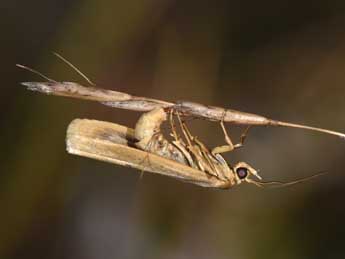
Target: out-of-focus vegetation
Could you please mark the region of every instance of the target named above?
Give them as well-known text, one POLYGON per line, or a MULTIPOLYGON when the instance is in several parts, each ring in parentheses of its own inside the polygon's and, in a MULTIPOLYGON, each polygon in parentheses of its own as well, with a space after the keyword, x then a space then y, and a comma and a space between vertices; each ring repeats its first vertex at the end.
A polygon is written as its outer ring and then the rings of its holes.
MULTIPOLYGON (((344 258, 345 210, 343 198, 345 194, 345 142, 333 137, 292 129, 256 128, 251 131, 245 147, 227 156, 230 162, 243 160, 260 169, 264 179, 290 180, 327 169, 328 175, 291 188, 263 190, 250 186, 241 186, 228 191, 209 190, 147 173, 140 179, 137 171, 65 154, 64 140, 66 127, 73 118, 93 118, 133 126, 140 113, 107 108, 96 103, 41 95, 25 90, 18 82, 43 80, 35 75, 15 68, 15 62, 33 66, 56 80, 84 82, 77 74, 50 53, 55 50, 70 60, 101 87, 127 92, 132 94, 168 100, 189 100, 261 114, 273 118, 345 131, 345 1, 335 1, 171 1, 138 0, 130 1, 70 1, 64 0, 12 1, 1 2, 1 107, 0 258, 273 258, 344 258)), ((196 135, 211 147, 224 142, 219 125, 203 121, 194 121, 189 124, 196 135)), ((232 136, 238 139, 239 129, 229 125, 232 136)))

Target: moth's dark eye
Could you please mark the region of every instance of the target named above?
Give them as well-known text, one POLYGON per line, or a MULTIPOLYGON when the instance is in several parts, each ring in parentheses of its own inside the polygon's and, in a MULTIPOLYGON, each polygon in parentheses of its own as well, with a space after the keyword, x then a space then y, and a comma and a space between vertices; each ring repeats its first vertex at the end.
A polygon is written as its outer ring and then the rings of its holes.
POLYGON ((248 169, 243 167, 240 167, 236 169, 236 172, 239 178, 242 179, 246 178, 248 174, 248 169))

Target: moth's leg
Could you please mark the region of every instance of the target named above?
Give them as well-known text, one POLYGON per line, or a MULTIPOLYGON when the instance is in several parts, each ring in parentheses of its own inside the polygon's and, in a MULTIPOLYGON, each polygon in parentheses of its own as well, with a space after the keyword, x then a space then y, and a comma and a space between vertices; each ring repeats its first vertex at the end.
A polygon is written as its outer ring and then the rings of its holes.
POLYGON ((236 147, 240 147, 235 145, 234 145, 225 128, 223 120, 222 122, 221 120, 220 124, 223 131, 223 132, 225 139, 225 143, 226 141, 227 145, 218 146, 212 149, 211 153, 214 155, 216 154, 228 152, 233 151, 236 147))
POLYGON ((180 140, 180 138, 177 133, 175 124, 173 116, 173 110, 171 109, 169 113, 169 120, 172 132, 171 136, 173 137, 175 141, 179 142, 180 140))
POLYGON ((226 130, 223 121, 220 122, 224 134, 227 145, 219 146, 212 149, 212 153, 213 155, 222 153, 229 152, 233 151, 234 149, 242 147, 245 141, 248 132, 251 127, 252 126, 247 126, 247 127, 241 135, 240 140, 240 142, 234 145, 226 130))
POLYGON ((198 168, 195 163, 190 153, 187 149, 184 143, 180 141, 172 141, 173 145, 182 153, 184 157, 187 161, 190 167, 191 166, 193 168, 198 168))
POLYGON ((239 145, 243 146, 246 138, 248 134, 249 130, 251 127, 251 125, 250 125, 248 126, 247 126, 245 130, 243 132, 240 137, 240 141, 239 145))
POLYGON ((196 162, 201 170, 206 172, 210 174, 211 175, 218 177, 218 171, 215 167, 215 166, 210 159, 207 148, 195 137, 191 134, 187 126, 181 119, 178 113, 177 114, 177 115, 181 129, 188 143, 189 147, 188 147, 192 154, 195 156, 196 162), (192 144, 195 143, 195 145, 192 144))
POLYGON ((177 116, 181 130, 185 138, 188 143, 189 146, 192 147, 193 147, 192 143, 193 139, 193 137, 190 132, 188 128, 186 127, 185 123, 183 123, 178 112, 177 111, 177 116))
POLYGON ((214 159, 210 153, 209 149, 196 137, 194 137, 194 140, 197 145, 198 145, 203 157, 204 157, 208 164, 211 171, 210 172, 211 174, 216 176, 218 177, 220 172, 219 171, 215 165, 215 162, 211 159, 214 159))
POLYGON ((184 144, 184 146, 189 154, 193 156, 193 161, 195 164, 199 164, 200 169, 203 171, 204 171, 203 167, 201 166, 200 165, 200 161, 201 163, 203 159, 201 155, 200 154, 200 150, 195 147, 192 142, 193 141, 193 137, 186 126, 182 121, 178 112, 177 111, 177 116, 180 128, 187 142, 187 144, 184 144))
POLYGON ((172 133, 170 134, 174 139, 172 142, 176 147, 177 148, 179 149, 186 159, 191 167, 196 168, 198 168, 197 167, 192 158, 186 147, 186 145, 182 139, 178 136, 176 129, 175 122, 173 116, 173 111, 171 108, 169 115, 169 120, 171 127, 172 133))
POLYGON ((184 135, 188 143, 188 146, 193 153, 198 157, 200 157, 201 154, 203 154, 203 149, 204 145, 203 144, 199 144, 201 143, 197 138, 192 135, 185 122, 182 121, 178 113, 177 112, 178 121, 179 119, 179 124, 184 135), (193 152, 194 151, 196 152, 193 152))

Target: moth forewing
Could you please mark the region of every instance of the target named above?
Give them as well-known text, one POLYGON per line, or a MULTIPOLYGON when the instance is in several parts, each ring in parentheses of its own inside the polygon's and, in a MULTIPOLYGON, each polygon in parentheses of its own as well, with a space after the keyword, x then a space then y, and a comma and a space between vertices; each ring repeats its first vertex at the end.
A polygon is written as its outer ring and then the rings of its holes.
POLYGON ((206 173, 188 166, 160 156, 140 150, 134 147, 135 140, 134 135, 134 130, 121 125, 108 122, 94 120, 80 119, 76 119, 68 125, 66 140, 67 149, 68 153, 103 161, 124 166, 135 168, 142 171, 160 174, 205 187, 220 188, 230 188, 229 183, 221 180, 206 173))

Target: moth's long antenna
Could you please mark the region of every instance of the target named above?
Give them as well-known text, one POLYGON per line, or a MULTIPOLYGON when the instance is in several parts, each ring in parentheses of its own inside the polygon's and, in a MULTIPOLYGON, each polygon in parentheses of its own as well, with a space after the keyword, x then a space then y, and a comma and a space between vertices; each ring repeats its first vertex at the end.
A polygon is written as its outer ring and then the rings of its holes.
POLYGON ((74 70, 87 81, 90 85, 95 86, 95 83, 94 83, 84 74, 76 67, 69 61, 63 57, 59 54, 55 52, 53 52, 53 54, 63 61, 65 63, 68 65, 74 70))
POLYGON ((43 78, 51 82, 53 82, 57 83, 58 82, 50 78, 39 72, 38 71, 26 66, 20 64, 16 64, 17 67, 27 70, 33 73, 38 75, 43 78))
POLYGON ((320 172, 311 176, 306 177, 295 180, 294 181, 286 182, 275 181, 263 182, 256 181, 251 179, 247 179, 247 182, 254 184, 259 187, 279 188, 290 186, 307 181, 308 181, 314 178, 318 177, 327 173, 326 171, 321 171, 323 172, 320 172))

